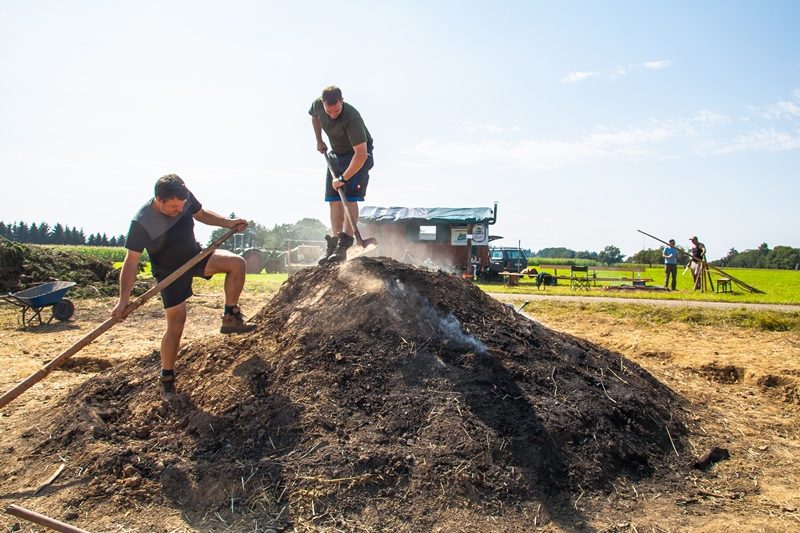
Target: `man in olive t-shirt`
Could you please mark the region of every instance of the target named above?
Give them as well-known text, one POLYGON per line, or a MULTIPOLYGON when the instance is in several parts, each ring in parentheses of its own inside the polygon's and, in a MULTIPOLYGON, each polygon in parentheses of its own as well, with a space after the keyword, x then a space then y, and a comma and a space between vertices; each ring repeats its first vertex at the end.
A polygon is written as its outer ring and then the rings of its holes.
POLYGON ((333 236, 326 236, 328 244, 325 256, 319 263, 342 261, 346 258, 346 251, 353 243, 354 229, 346 221, 344 208, 337 190, 343 188, 347 203, 354 220, 358 220, 358 202, 365 199, 369 178, 369 171, 374 165, 373 154, 373 140, 359 112, 351 105, 344 102, 341 91, 338 87, 331 86, 324 89, 321 97, 316 99, 309 110, 317 143, 317 150, 321 153, 327 152, 328 148, 322 138, 322 130, 326 133, 331 145, 330 157, 334 167, 338 172, 338 176, 333 176, 327 170, 325 200, 330 204, 330 217, 333 236))

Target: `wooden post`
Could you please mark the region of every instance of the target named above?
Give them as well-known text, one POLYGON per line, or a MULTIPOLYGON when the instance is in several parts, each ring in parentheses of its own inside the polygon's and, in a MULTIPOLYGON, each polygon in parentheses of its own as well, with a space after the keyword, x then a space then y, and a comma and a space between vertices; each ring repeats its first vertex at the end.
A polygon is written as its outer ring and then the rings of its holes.
POLYGON ((5 511, 6 513, 46 527, 58 531, 65 533, 89 533, 89 532, 40 514, 15 505, 10 505, 5 511))
MULTIPOLYGON (((88 345, 119 321, 115 315, 107 320, 61 354, 0 398, 0 408, 5 406, 48 375, 76 353, 88 345)), ((184 274, 190 269, 210 254, 224 242, 238 231, 234 228, 218 239, 207 248, 203 250, 188 262, 127 306, 123 314, 123 319, 140 307, 147 301, 184 274)))

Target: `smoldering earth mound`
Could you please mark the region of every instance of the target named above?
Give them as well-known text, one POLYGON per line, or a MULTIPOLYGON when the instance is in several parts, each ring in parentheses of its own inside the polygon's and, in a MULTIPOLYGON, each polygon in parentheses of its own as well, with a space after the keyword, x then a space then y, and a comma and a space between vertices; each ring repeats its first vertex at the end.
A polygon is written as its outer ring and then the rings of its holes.
MULTIPOLYGON (((489 297, 468 282, 448 274, 411 267, 389 259, 360 259, 342 265, 306 269, 292 276, 255 318, 259 327, 250 334, 231 337, 212 335, 184 348, 177 368, 179 400, 161 402, 156 385, 158 353, 118 366, 87 383, 69 396, 59 416, 18 474, 24 478, 38 454, 67 455, 81 467, 70 484, 70 497, 51 508, 63 517, 80 508, 77 518, 99 516, 121 507, 180 510, 193 527, 204 531, 216 527, 252 531, 254 521, 262 527, 334 527, 344 531, 460 531, 468 524, 486 524, 486 516, 496 517, 492 531, 523 531, 533 522, 572 525, 582 519, 573 503, 578 495, 607 492, 621 479, 655 483, 685 468, 674 463, 685 433, 679 398, 637 365, 581 339, 553 332, 489 297)), ((26 436, 36 441, 43 433, 32 428, 26 436)))

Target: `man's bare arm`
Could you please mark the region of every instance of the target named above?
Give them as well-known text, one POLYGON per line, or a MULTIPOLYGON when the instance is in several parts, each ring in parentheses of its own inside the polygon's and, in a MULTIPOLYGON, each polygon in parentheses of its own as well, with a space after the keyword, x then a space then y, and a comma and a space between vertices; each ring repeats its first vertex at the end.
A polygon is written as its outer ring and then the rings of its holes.
POLYGON ((355 153, 348 167, 343 174, 343 176, 346 180, 357 174, 367 160, 367 143, 365 142, 353 147, 355 153))
POLYGON ((233 219, 221 216, 216 213, 201 208, 198 212, 193 215, 196 220, 206 225, 222 227, 231 229, 236 228, 240 231, 242 231, 248 226, 248 222, 244 219, 240 218, 233 219))
POLYGON ((130 250, 127 250, 119 278, 120 290, 119 298, 118 302, 110 314, 116 316, 118 320, 122 320, 124 311, 130 301, 130 294, 136 279, 138 271, 138 265, 141 253, 130 250))
POLYGON ((327 152, 327 146, 324 141, 322 137, 322 130, 321 123, 318 117, 312 114, 312 125, 315 135, 317 143, 317 150, 321 153, 327 152))

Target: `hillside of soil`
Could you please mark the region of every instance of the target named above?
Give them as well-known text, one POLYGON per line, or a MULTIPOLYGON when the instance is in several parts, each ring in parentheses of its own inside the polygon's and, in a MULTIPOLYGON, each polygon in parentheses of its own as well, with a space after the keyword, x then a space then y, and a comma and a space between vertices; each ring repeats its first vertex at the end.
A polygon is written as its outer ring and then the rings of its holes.
POLYGON ((292 276, 255 318, 259 328, 243 336, 207 335, 183 348, 177 370, 178 400, 162 402, 157 389, 158 353, 153 353, 115 366, 73 390, 50 415, 20 435, 18 468, 4 476, 18 487, 36 487, 52 457, 69 457, 71 468, 59 477, 60 490, 43 489, 38 502, 52 516, 89 529, 110 529, 107 518, 129 508, 128 527, 141 527, 177 513, 197 530, 209 530, 209 516, 232 531, 297 530, 386 531, 471 531, 491 518, 491 531, 522 531, 542 525, 570 530, 585 523, 575 502, 611 492, 626 482, 656 486, 661 493, 679 492, 692 461, 684 450, 685 427, 683 401, 635 363, 587 341, 550 330, 489 297, 468 282, 448 274, 428 271, 383 258, 362 258, 344 264, 306 269, 292 276))

